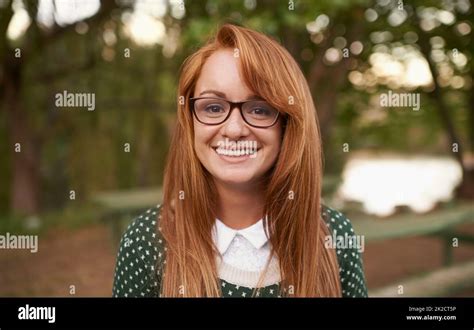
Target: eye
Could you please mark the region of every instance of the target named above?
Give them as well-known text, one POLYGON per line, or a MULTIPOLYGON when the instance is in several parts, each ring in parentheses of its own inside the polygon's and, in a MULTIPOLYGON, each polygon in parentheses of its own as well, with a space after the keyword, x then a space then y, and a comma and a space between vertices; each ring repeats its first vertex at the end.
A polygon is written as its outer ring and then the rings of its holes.
POLYGON ((224 109, 222 105, 216 104, 208 104, 210 105, 206 105, 206 108, 205 106, 204 111, 210 113, 215 114, 219 113, 224 112, 224 109))
POLYGON ((271 111, 269 109, 262 107, 255 107, 251 109, 250 113, 259 116, 267 116, 271 114, 271 111))
POLYGON ((277 114, 277 112, 271 105, 264 101, 250 101, 245 104, 244 111, 246 115, 257 120, 272 118, 277 114))

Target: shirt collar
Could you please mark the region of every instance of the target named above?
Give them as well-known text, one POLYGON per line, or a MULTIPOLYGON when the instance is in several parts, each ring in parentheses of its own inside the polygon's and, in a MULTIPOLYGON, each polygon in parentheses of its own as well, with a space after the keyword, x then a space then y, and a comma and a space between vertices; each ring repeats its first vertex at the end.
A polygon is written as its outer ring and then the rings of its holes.
POLYGON ((252 225, 243 229, 237 230, 231 228, 226 225, 220 220, 217 218, 213 230, 213 237, 214 243, 221 254, 224 254, 230 245, 235 236, 239 234, 246 238, 255 248, 260 249, 268 240, 264 227, 263 221, 261 218, 259 221, 252 225))

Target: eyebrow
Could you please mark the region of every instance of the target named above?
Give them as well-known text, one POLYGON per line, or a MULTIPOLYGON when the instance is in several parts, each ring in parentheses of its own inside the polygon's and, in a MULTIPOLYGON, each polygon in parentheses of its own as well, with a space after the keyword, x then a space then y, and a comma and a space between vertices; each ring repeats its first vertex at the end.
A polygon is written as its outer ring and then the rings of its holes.
MULTIPOLYGON (((205 94, 213 94, 217 96, 222 98, 226 98, 226 94, 222 92, 215 90, 205 90, 198 95, 201 96, 205 94)), ((246 99, 262 99, 260 96, 253 94, 246 96, 246 99)))

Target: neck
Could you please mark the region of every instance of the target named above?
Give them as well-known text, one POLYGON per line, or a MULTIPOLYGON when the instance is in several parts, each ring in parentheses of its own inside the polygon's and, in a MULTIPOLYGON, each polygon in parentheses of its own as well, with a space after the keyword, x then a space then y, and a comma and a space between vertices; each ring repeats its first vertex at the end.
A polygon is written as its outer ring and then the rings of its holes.
POLYGON ((264 210, 263 189, 257 185, 243 187, 225 184, 216 182, 216 186, 219 197, 217 216, 221 221, 229 227, 235 229, 242 229, 250 226, 262 219, 264 210))

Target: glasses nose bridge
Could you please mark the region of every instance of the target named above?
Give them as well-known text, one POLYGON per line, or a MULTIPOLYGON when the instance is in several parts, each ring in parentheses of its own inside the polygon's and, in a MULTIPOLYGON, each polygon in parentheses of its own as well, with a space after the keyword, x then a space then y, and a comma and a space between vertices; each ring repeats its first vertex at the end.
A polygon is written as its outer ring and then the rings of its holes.
POLYGON ((243 114, 242 107, 245 102, 235 102, 227 101, 229 105, 229 113, 227 119, 224 121, 226 121, 232 116, 232 112, 237 108, 239 111, 241 118, 245 123, 246 121, 243 114))

